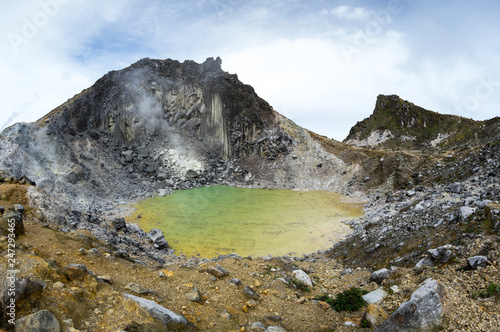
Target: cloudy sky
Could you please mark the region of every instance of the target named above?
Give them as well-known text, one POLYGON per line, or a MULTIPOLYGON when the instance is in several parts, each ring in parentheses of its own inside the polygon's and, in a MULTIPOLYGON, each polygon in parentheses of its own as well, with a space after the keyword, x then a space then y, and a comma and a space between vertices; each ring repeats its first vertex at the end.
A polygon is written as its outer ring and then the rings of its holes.
POLYGON ((500 4, 499 0, 463 1, 408 0, 313 0, 309 1, 289 0, 119 0, 31 0, 3 1, 0 16, 0 101, 0 129, 15 122, 36 120, 77 93, 91 85, 108 71, 121 69, 144 57, 182 60, 191 59, 202 63, 207 57, 221 56, 223 70, 237 74, 243 82, 250 85, 278 111, 303 126, 326 136, 340 140, 344 139, 352 125, 371 114, 378 94, 397 94, 404 99, 431 110, 481 120, 500 116, 500 4))

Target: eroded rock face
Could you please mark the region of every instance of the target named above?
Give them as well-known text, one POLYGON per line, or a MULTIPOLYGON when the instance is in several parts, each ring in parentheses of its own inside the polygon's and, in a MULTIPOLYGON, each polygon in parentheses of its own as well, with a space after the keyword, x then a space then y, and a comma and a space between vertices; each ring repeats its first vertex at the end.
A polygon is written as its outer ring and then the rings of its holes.
MULTIPOLYGON (((109 136, 119 141, 129 141, 154 136, 165 136, 166 132, 176 129, 181 129, 201 139, 206 147, 214 151, 224 159, 242 154, 261 153, 267 151, 277 153, 279 148, 270 146, 270 141, 285 145, 290 144, 293 139, 287 136, 276 124, 276 114, 266 102, 256 96, 252 88, 241 83, 236 76, 224 72, 220 67, 220 62, 209 58, 204 64, 198 64, 192 61, 179 62, 171 60, 159 60, 143 59, 124 70, 109 73, 102 78, 90 89, 86 91, 79 97, 55 110, 47 126, 49 130, 69 135, 78 135, 84 133, 96 139, 109 136)), ((139 158, 146 158, 151 151, 144 148, 137 153, 139 158)))

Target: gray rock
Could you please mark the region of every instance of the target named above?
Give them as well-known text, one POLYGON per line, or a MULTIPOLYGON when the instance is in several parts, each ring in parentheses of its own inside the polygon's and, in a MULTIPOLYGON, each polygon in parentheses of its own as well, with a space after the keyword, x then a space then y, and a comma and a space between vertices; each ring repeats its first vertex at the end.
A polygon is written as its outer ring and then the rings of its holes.
POLYGON ((121 152, 121 155, 126 158, 133 155, 133 150, 128 150, 121 152))
POLYGON ((290 284, 286 279, 282 278, 277 278, 274 280, 279 281, 288 286, 290 286, 290 284))
POLYGON ((264 331, 266 328, 264 324, 262 322, 258 321, 253 323, 250 325, 250 330, 255 331, 264 331))
POLYGON ((191 169, 187 171, 185 175, 186 179, 190 179, 197 178, 199 176, 197 172, 191 169))
POLYGON ((475 270, 479 268, 480 267, 486 267, 488 263, 488 258, 484 256, 475 256, 467 259, 467 264, 468 268, 475 270))
POLYGON ((156 177, 158 179, 156 180, 162 181, 166 180, 168 178, 168 174, 163 172, 159 172, 161 173, 158 173, 156 177))
POLYGON ((149 156, 149 152, 147 148, 139 148, 138 151, 138 157, 143 158, 147 158, 149 156))
POLYGON ((437 263, 447 263, 451 257, 452 255, 452 251, 447 248, 443 246, 436 249, 431 249, 427 251, 427 252, 433 260, 437 263))
POLYGON ((25 184, 27 183, 33 186, 36 186, 36 183, 25 175, 24 175, 19 178, 19 183, 24 185, 25 184))
POLYGON ((218 264, 216 265, 216 269, 217 269, 222 272, 224 276, 226 276, 230 275, 230 272, 218 264))
POLYGON ((33 296, 36 296, 41 294, 43 290, 43 285, 39 282, 28 279, 20 279, 8 274, 2 279, 0 286, 0 324, 4 324, 8 322, 9 319, 15 318, 15 308, 11 308, 11 303, 15 303, 17 307, 21 302, 33 296))
POLYGON ((159 249, 167 248, 168 247, 168 243, 165 239, 163 232, 158 229, 154 228, 150 230, 150 231, 147 235, 149 239, 153 242, 154 246, 159 249))
POLYGON ((245 286, 244 289, 244 294, 249 298, 256 300, 260 300, 260 296, 254 289, 249 286, 245 286))
POLYGON ((126 229, 126 223, 124 218, 117 218, 112 221, 113 227, 117 230, 126 229))
POLYGON ((24 213, 25 208, 24 207, 23 205, 19 204, 14 204, 14 210, 15 212, 24 213))
POLYGON ((164 189, 159 189, 158 192, 158 196, 163 197, 167 196, 166 195, 172 194, 175 192, 170 188, 162 188, 164 189))
POLYGON ((416 264, 415 268, 420 268, 424 266, 435 266, 436 264, 443 263, 447 263, 450 259, 453 253, 451 250, 449 250, 447 246, 443 246, 436 249, 431 249, 427 251, 428 257, 426 257, 422 259, 416 264))
POLYGON ((429 257, 424 257, 426 258, 422 258, 415 266, 415 268, 421 268, 425 266, 434 266, 435 264, 433 260, 429 257))
POLYGON ((388 294, 383 288, 380 288, 376 290, 366 294, 361 297, 369 304, 372 304, 379 303, 385 298, 389 295, 388 294))
POLYGON ((141 238, 145 237, 146 236, 146 232, 143 232, 145 231, 141 229, 139 225, 131 223, 132 224, 127 224, 127 229, 131 232, 136 234, 141 238))
POLYGON ((386 203, 391 203, 395 201, 395 199, 393 195, 389 193, 387 196, 386 201, 386 203))
POLYGON ((128 284, 125 287, 125 289, 133 292, 137 294, 149 294, 154 293, 154 291, 150 289, 145 288, 138 284, 133 282, 128 284))
POLYGON ((124 296, 124 306, 128 309, 134 309, 134 307, 140 310, 144 314, 158 321, 163 324, 166 329, 184 328, 190 325, 188 321, 185 317, 174 312, 156 303, 156 302, 125 293, 124 296))
POLYGON ((237 286, 241 286, 242 284, 240 280, 236 278, 234 278, 230 280, 229 279, 228 283, 232 283, 236 285, 237 286))
POLYGON ((196 128, 202 123, 201 119, 197 118, 193 118, 185 122, 182 127, 187 130, 189 131, 193 131, 196 128))
POLYGON ((429 278, 421 284, 419 288, 413 293, 409 301, 404 302, 397 310, 374 331, 378 332, 393 331, 397 331, 401 332, 408 331, 428 331, 434 328, 439 328, 442 321, 444 310, 444 296, 447 294, 445 288, 435 280, 429 278))
POLYGON ((67 276, 68 279, 72 281, 76 280, 80 280, 84 278, 86 273, 87 273, 87 268, 85 265, 77 264, 71 264, 67 266, 61 271, 67 276))
POLYGON ((413 197, 416 193, 416 191, 414 190, 410 190, 406 192, 406 195, 410 197, 413 197))
POLYGON ((350 274, 352 274, 352 269, 348 268, 340 272, 341 277, 342 276, 350 274))
POLYGON ((294 270, 292 273, 293 277, 308 286, 311 287, 313 286, 312 282, 310 278, 307 274, 307 273, 300 269, 298 270, 294 270))
POLYGON ((459 216, 461 221, 464 221, 470 216, 474 213, 476 212, 476 208, 471 207, 467 206, 464 206, 460 207, 460 212, 459 216))
POLYGON ((458 182, 457 182, 450 185, 449 190, 450 192, 460 194, 463 188, 462 184, 458 182))
POLYGON ((154 228, 150 230, 150 231, 148 234, 148 238, 154 243, 155 243, 160 240, 165 239, 163 232, 161 230, 154 228))
POLYGON ((101 276, 96 276, 96 280, 99 282, 107 283, 108 284, 112 284, 112 281, 111 276, 105 275, 99 275, 101 276))
POLYGON ((224 276, 223 272, 218 269, 214 267, 208 267, 207 270, 207 272, 213 275, 214 277, 219 278, 223 278, 224 276))
POLYGON ((53 288, 56 289, 61 289, 65 287, 64 283, 63 283, 59 281, 57 283, 56 281, 53 285, 53 288))
POLYGON ((13 234, 17 236, 25 234, 23 219, 23 216, 21 212, 15 212, 11 211, 3 214, 2 219, 0 223, 0 229, 4 235, 13 234))
POLYGON ((15 324, 15 332, 60 332, 60 326, 59 322, 55 316, 50 311, 46 310, 41 310, 28 316, 23 317, 17 320, 15 324))
POLYGON ((268 328, 263 331, 266 332, 286 332, 286 329, 283 328, 279 326, 269 326, 268 328))
POLYGON ((377 284, 381 284, 384 280, 389 278, 389 270, 385 268, 373 272, 370 276, 370 282, 376 282, 377 284))
POLYGON ((200 302, 201 298, 199 291, 196 287, 191 289, 190 290, 186 295, 189 300, 193 302, 200 302))
POLYGON ((207 272, 211 274, 217 278, 222 278, 229 275, 231 273, 225 269, 218 264, 216 267, 209 267, 207 268, 207 272))

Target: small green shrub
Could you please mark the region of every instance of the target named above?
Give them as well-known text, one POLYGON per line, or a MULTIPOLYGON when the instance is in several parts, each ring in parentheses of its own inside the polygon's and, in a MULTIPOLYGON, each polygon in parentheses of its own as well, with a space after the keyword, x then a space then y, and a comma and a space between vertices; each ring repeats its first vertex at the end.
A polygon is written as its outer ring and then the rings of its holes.
POLYGON ((350 312, 355 311, 367 304, 365 300, 361 297, 368 292, 355 287, 352 287, 347 290, 341 293, 337 294, 335 299, 331 305, 334 310, 339 311, 346 311, 350 312))
POLYGON ((490 283, 487 288, 483 291, 477 292, 472 293, 471 296, 473 299, 482 298, 487 298, 495 296, 496 297, 500 297, 500 285, 494 283, 490 283))
POLYGON ((310 290, 308 286, 300 280, 294 279, 289 280, 295 285, 297 289, 308 292, 310 292, 310 290))
POLYGON ((482 295, 486 295, 482 297, 487 297, 500 296, 500 285, 494 283, 490 283, 490 284, 485 291, 484 291, 482 295))

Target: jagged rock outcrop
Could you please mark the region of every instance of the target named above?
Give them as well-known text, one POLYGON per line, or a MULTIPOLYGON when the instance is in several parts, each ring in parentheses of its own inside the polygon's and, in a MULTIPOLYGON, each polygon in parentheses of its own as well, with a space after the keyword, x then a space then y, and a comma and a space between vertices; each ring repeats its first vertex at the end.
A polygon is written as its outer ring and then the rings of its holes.
MULTIPOLYGON (((276 122, 276 114, 268 104, 257 96, 251 87, 240 82, 236 76, 222 71, 220 59, 209 58, 201 65, 193 61, 153 60, 145 58, 123 70, 110 72, 95 83, 93 87, 57 108, 37 123, 42 126, 46 125, 49 131, 69 136, 85 134, 95 139, 105 136, 120 141, 130 141, 164 135, 173 128, 181 128, 201 139, 207 147, 225 159, 235 156, 256 153, 287 153, 287 146, 294 140, 281 130, 276 122), (269 143, 279 143, 277 150, 269 143)), ((138 150, 138 157, 147 157, 150 150, 138 150)))
POLYGON ((435 149, 451 148, 461 146, 480 145, 480 141, 497 137, 500 127, 500 117, 485 121, 477 121, 459 116, 442 114, 427 110, 403 99, 396 95, 379 95, 372 115, 352 127, 348 136, 343 142, 360 147, 374 147, 395 150, 417 150, 427 153, 435 149))

